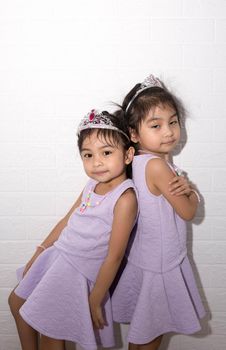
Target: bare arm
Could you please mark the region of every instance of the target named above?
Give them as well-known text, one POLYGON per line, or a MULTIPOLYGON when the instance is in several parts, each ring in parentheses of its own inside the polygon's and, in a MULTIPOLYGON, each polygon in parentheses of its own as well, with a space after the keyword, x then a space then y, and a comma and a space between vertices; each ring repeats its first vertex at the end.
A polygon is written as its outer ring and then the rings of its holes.
POLYGON ((188 196, 188 198, 191 194, 191 192, 195 192, 199 202, 200 202, 200 196, 195 185, 189 180, 186 174, 183 175, 177 175, 170 181, 169 186, 169 191, 170 191, 172 195, 179 196, 184 194, 188 196))
MULTIPOLYGON (((66 226, 69 219, 74 210, 80 205, 81 201, 82 194, 81 193, 79 197, 76 201, 72 207, 69 211, 65 216, 65 217, 61 219, 53 229, 42 243, 41 245, 42 245, 47 248, 53 245, 53 244, 59 237, 62 231, 66 226)), ((43 251, 42 247, 37 247, 36 251, 32 257, 28 262, 24 270, 23 275, 27 274, 26 273, 30 268, 36 259, 43 251)))
POLYGON ((103 328, 105 324, 104 318, 102 313, 101 304, 109 288, 112 283, 117 272, 126 249, 129 238, 131 232, 136 218, 137 210, 137 202, 135 194, 133 190, 129 189, 120 197, 116 204, 114 211, 114 216, 112 229, 108 252, 107 256, 100 269, 97 278, 95 285, 89 296, 90 309, 94 325, 98 328, 103 328))
MULTIPOLYGON (((195 215, 197 209, 198 201, 196 194, 190 189, 185 184, 186 190, 186 194, 180 194, 179 196, 175 196, 175 193, 170 192, 169 184, 175 184, 176 180, 175 175, 164 160, 158 158, 158 159, 151 159, 147 165, 146 172, 146 177, 148 186, 151 192, 157 195, 163 195, 173 207, 179 216, 185 220, 191 220, 195 215)), ((179 183, 183 182, 183 180, 180 176, 179 183)))

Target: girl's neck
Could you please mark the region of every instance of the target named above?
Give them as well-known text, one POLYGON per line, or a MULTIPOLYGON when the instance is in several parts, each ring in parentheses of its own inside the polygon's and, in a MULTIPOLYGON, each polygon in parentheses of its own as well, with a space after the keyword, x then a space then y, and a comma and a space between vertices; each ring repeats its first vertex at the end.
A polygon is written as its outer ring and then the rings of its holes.
POLYGON ((99 182, 95 187, 94 192, 99 195, 104 195, 110 192, 124 181, 127 179, 126 174, 122 174, 121 176, 108 182, 99 182))

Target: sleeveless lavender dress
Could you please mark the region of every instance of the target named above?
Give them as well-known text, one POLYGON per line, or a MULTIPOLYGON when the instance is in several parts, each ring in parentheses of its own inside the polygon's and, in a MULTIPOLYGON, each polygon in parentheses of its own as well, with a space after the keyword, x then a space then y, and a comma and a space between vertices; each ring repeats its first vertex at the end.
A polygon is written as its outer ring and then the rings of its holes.
POLYGON ((170 204, 162 195, 158 196, 153 195, 149 190, 146 183, 145 174, 146 165, 151 159, 157 157, 150 154, 135 156, 133 163, 133 179, 138 192, 138 200, 140 209, 135 238, 128 259, 128 263, 114 292, 112 299, 113 315, 114 321, 122 323, 130 323, 128 335, 128 341, 135 344, 143 344, 151 341, 160 335, 171 332, 190 334, 200 330, 199 318, 203 317, 205 313, 194 278, 190 263, 187 256, 186 241, 186 224, 177 214, 170 204))
POLYGON ((132 180, 127 179, 106 195, 97 195, 94 191, 96 184, 95 180, 90 180, 83 191, 82 202, 81 206, 74 211, 59 238, 52 247, 45 250, 37 259, 15 290, 16 294, 26 300, 20 311, 22 318, 35 329, 42 334, 52 338, 72 341, 78 343, 86 350, 95 350, 99 344, 105 347, 114 347, 114 337, 110 295, 106 296, 103 307, 108 326, 105 326, 103 330, 94 330, 89 309, 88 296, 95 282, 99 269, 107 254, 113 219, 113 212, 115 204, 124 191, 134 187, 132 180))

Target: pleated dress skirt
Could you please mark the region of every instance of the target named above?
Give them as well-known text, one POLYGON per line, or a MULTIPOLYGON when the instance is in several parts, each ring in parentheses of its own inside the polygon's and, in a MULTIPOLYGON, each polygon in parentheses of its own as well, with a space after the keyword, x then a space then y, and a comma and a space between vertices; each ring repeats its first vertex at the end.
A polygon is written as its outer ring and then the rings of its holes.
POLYGON ((196 284, 189 260, 187 256, 180 265, 170 271, 163 273, 156 273, 141 269, 129 262, 128 263, 114 292, 112 299, 113 317, 114 321, 121 323, 130 323, 128 335, 128 341, 135 344, 144 344, 150 342, 160 335, 172 332, 187 334, 193 334, 201 329, 199 319, 205 316, 205 312, 196 284))
POLYGON ((39 256, 25 276, 20 282, 14 292, 26 301, 21 308, 20 313, 23 319, 32 327, 40 333, 51 338, 67 340, 77 343, 87 350, 95 350, 99 344, 105 347, 110 347, 114 346, 114 337, 112 316, 111 303, 109 296, 104 302, 103 311, 108 325, 101 330, 94 330, 89 309, 88 297, 94 283, 86 278, 83 274, 65 259, 64 255, 57 247, 52 246, 46 250, 39 256))

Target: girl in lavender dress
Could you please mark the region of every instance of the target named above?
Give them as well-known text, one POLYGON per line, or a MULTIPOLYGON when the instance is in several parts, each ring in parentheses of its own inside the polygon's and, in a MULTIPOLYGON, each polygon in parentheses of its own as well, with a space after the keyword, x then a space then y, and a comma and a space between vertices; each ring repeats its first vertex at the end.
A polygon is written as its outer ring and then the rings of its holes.
POLYGON ((49 235, 37 249, 35 253, 25 268, 22 279, 9 298, 9 304, 16 323, 23 350, 37 350, 40 346, 40 350, 65 350, 65 340, 73 341, 81 345, 84 349, 95 350, 98 343, 105 347, 114 347, 113 324, 111 306, 108 290, 116 274, 125 251, 130 234, 136 219, 137 211, 137 204, 135 190, 132 180, 127 178, 127 171, 133 157, 134 151, 121 120, 108 113, 93 110, 82 119, 78 129, 78 144, 85 172, 90 178, 83 191, 67 215, 60 221, 49 235), (38 339, 40 334, 40 345, 38 339))
POLYGON ((141 84, 137 84, 126 97, 120 110, 115 113, 126 119, 130 130, 131 139, 136 146, 136 154, 133 161, 133 179, 138 192, 139 214, 136 233, 128 259, 128 263, 116 288, 112 299, 114 321, 130 323, 128 338, 130 349, 135 348, 139 350, 158 350, 163 335, 168 332, 176 332, 188 334, 196 332, 200 329, 199 319, 205 314, 187 255, 186 242, 186 221, 191 220, 195 215, 199 200, 198 192, 194 189, 186 178, 180 175, 178 169, 170 160, 170 155, 180 140, 181 128, 181 105, 178 101, 163 85, 158 79, 151 75, 141 84))

